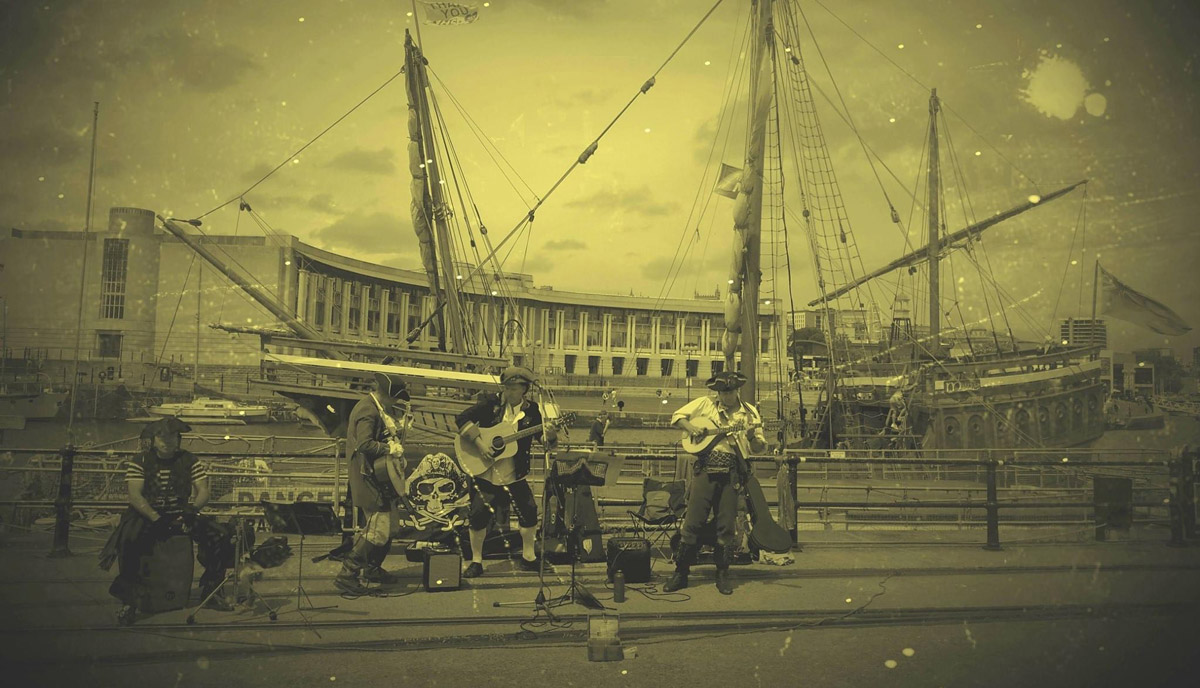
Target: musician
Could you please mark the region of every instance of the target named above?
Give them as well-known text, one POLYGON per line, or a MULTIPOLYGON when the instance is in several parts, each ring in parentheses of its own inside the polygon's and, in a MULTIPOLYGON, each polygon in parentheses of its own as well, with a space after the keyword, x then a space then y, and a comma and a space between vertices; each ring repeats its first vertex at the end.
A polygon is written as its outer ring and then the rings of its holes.
MULTIPOLYGON (((738 469, 736 444, 728 437, 723 437, 696 457, 681 535, 681 547, 676 559, 676 571, 662 589, 667 593, 687 587, 690 567, 699 551, 698 536, 711 510, 714 514, 717 526, 717 545, 714 550, 714 559, 717 567, 716 586, 721 594, 733 594, 728 574, 734 540, 737 497, 743 478, 738 469)), ((714 423, 719 427, 740 423, 748 425, 761 424, 761 416, 754 406, 741 400, 739 390, 747 378, 739 372, 726 371, 713 375, 705 385, 716 392, 716 396, 701 397, 679 408, 672 416, 672 425, 691 435, 692 441, 701 441, 710 432, 695 425, 703 420, 714 423)), ((757 453, 765 451, 767 446, 760 426, 747 433, 750 451, 757 453)))
POLYGON ((117 614, 118 622, 125 626, 134 623, 137 592, 145 583, 139 572, 141 558, 152 553, 157 544, 176 534, 188 534, 197 546, 197 557, 204 570, 200 577, 201 599, 209 598, 205 607, 230 612, 233 608, 221 593, 209 597, 225 579, 226 570, 233 566, 234 550, 231 529, 198 512, 211 498, 206 465, 191 453, 181 449, 181 433, 191 431, 190 426, 173 417, 150 423, 141 431, 142 451, 128 462, 125 477, 129 506, 100 554, 100 567, 106 571, 116 562, 120 573, 110 586, 110 593, 123 603, 117 614))
POLYGON ((398 498, 395 487, 376 477, 375 464, 378 459, 395 456, 397 469, 403 471, 401 437, 391 437, 380 411, 391 414, 398 408, 402 419, 396 423, 403 430, 408 425, 404 421, 411 398, 403 378, 395 374, 376 374, 376 391, 359 401, 351 411, 347 428, 347 450, 351 453, 348 482, 354 507, 362 509, 366 519, 364 529, 357 534, 350 550, 343 559, 343 568, 334 581, 336 587, 347 593, 361 595, 368 591, 364 583, 394 584, 398 581, 397 577, 383 569, 383 563, 391 548, 391 541, 399 529, 398 498))
MULTIPOLYGON (((544 563, 534 550, 538 521, 537 505, 526 477, 531 469, 533 435, 517 440, 516 454, 509 459, 499 461, 485 473, 474 477, 469 516, 469 531, 472 559, 462 575, 468 579, 483 575, 483 550, 488 527, 496 508, 511 503, 516 512, 522 541, 522 556, 518 563, 520 570, 540 572, 544 563)), ((535 377, 529 369, 511 365, 501 373, 502 392, 498 395, 491 393, 482 395, 479 401, 456 417, 461 437, 466 441, 473 442, 483 456, 492 456, 491 448, 480 435, 480 428, 492 427, 502 422, 515 422, 518 431, 543 423, 539 404, 525 398, 535 377)), ((542 435, 544 444, 552 450, 557 444, 557 434, 551 426, 545 426, 542 435)))

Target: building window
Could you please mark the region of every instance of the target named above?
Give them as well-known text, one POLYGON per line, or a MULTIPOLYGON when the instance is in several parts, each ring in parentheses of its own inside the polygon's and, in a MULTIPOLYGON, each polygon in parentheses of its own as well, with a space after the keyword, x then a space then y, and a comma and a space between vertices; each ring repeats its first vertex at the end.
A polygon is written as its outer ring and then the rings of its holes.
POLYGON ((388 291, 387 307, 386 330, 387 334, 394 337, 399 335, 400 321, 401 314, 399 313, 400 305, 400 297, 399 290, 393 288, 388 291))
POLYGON ((691 351, 697 351, 700 349, 702 337, 702 321, 699 315, 691 314, 684 317, 683 336, 682 346, 684 350, 691 351))
POLYGON ((715 375, 723 371, 724 367, 724 360, 712 360, 711 363, 711 373, 710 377, 715 375))
POLYGON ((625 357, 613 357, 612 362, 612 374, 618 376, 623 374, 623 369, 625 361, 625 357))
POLYGON ((125 302, 128 256, 128 240, 105 238, 103 248, 101 291, 101 307, 100 317, 107 319, 123 319, 125 302))
POLYGON ((710 354, 723 353, 723 334, 725 330, 725 325, 723 316, 715 316, 710 319, 708 345, 708 350, 710 354))
POLYGON ((341 332, 342 327, 343 309, 343 294, 344 284, 342 280, 338 278, 332 278, 331 296, 332 304, 330 322, 330 330, 336 333, 341 332))
POLYGON ((314 323, 318 329, 325 327, 326 315, 325 317, 328 300, 328 280, 323 276, 318 276, 314 275, 314 280, 316 281, 314 323))
POLYGON ((573 354, 566 354, 564 357, 564 370, 566 374, 574 374, 577 356, 573 354))
POLYGON ((662 359, 660 364, 662 377, 671 377, 673 372, 673 366, 674 360, 669 358, 665 359, 662 359))
POLYGON ((600 375, 600 365, 601 357, 592 355, 588 357, 588 371, 589 375, 600 375))
POLYGON ((588 349, 599 349, 603 347, 604 325, 604 316, 603 312, 597 309, 587 309, 587 326, 585 342, 588 349))
POLYGON ((415 294, 410 294, 409 301, 409 311, 407 315, 407 321, 406 330, 409 334, 418 327, 422 321, 422 309, 423 297, 415 294))
POLYGON ((381 292, 381 288, 377 285, 368 285, 367 289, 368 297, 368 304, 366 324, 366 329, 368 333, 374 334, 378 332, 380 316, 381 292))
POLYGON ((637 350, 649 350, 652 345, 652 317, 647 313, 635 315, 634 328, 634 345, 637 350))
POLYGON ((347 331, 352 332, 359 330, 361 319, 361 293, 362 285, 356 282, 349 282, 349 299, 347 331))
POLYGON ((628 347, 628 322, 625 312, 618 312, 613 314, 610 329, 610 347, 615 350, 626 350, 628 347))
POLYGON ((690 378, 694 378, 698 376, 699 361, 695 359, 688 359, 686 362, 686 377, 690 378))
POLYGON ((580 318, 577 310, 572 308, 566 310, 564 314, 562 338, 562 344, 563 348, 578 348, 580 340, 580 318))
POLYGON ((114 358, 118 359, 121 357, 122 335, 118 333, 108 333, 102 332, 98 334, 98 357, 103 358, 114 358))
POLYGON ((558 332, 559 333, 557 324, 558 320, 558 314, 562 311, 554 311, 553 313, 547 312, 548 332, 548 348, 559 348, 558 332))
POLYGON ((665 313, 660 315, 659 331, 659 351, 676 351, 678 344, 676 327, 677 317, 673 314, 667 314, 665 313))
POLYGON ((638 357, 636 360, 636 376, 646 376, 648 372, 648 367, 649 359, 645 357, 638 357))

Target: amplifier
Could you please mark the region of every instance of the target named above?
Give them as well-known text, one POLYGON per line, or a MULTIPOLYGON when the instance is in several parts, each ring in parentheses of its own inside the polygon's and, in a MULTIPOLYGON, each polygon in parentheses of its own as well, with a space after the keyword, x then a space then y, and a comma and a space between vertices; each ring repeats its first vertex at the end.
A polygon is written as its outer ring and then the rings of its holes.
POLYGON ((427 592, 450 590, 458 590, 461 586, 461 574, 462 558, 460 554, 446 550, 426 549, 423 552, 423 567, 422 582, 427 592))
POLYGON ((643 538, 625 537, 612 537, 607 544, 607 572, 608 580, 612 581, 617 570, 623 572, 626 583, 644 583, 649 581, 651 577, 651 547, 649 541, 643 538))

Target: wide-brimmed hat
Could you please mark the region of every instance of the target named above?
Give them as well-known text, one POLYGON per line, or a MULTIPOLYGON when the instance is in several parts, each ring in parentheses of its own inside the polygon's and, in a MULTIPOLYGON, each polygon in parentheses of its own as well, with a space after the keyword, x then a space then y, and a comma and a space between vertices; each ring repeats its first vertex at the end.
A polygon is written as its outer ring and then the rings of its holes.
POLYGON ((531 384, 535 381, 534 373, 530 370, 522 366, 509 366, 501 373, 500 377, 501 383, 506 383, 510 381, 518 381, 527 384, 531 384))
POLYGON ((375 373, 375 378, 378 392, 388 398, 406 401, 410 401, 411 399, 407 384, 403 377, 395 373, 375 373))
POLYGON ((175 417, 169 417, 154 421, 143 427, 139 435, 140 439, 150 439, 158 435, 179 434, 192 431, 191 426, 175 417))
POLYGON ((714 375, 705 382, 706 386, 710 389, 720 392, 730 391, 738 389, 746 383, 747 378, 744 374, 734 371, 723 371, 714 375))

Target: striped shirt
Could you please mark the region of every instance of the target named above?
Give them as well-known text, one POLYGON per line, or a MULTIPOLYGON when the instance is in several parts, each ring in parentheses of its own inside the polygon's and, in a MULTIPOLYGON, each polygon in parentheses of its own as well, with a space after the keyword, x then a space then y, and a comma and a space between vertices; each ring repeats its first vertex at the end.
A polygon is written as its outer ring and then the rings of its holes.
MULTIPOLYGON (((160 506, 186 504, 190 497, 190 493, 181 495, 173 494, 171 483, 171 467, 174 462, 159 460, 157 470, 156 480, 158 485, 157 494, 152 506, 160 506)), ((125 477, 126 482, 147 480, 143 456, 138 456, 128 462, 125 477)), ((195 486, 208 477, 206 465, 197 459, 192 465, 190 470, 191 486, 195 486)), ((178 460, 183 460, 181 455, 178 460)))

